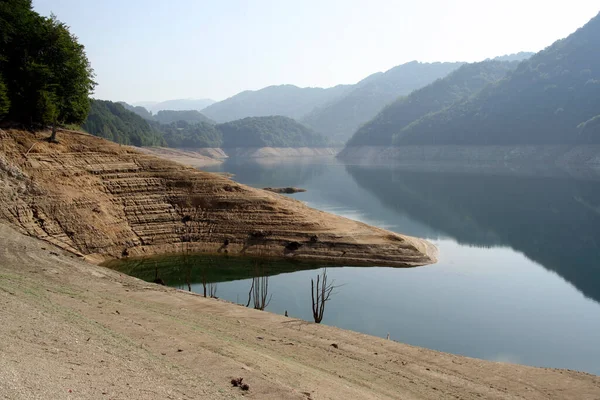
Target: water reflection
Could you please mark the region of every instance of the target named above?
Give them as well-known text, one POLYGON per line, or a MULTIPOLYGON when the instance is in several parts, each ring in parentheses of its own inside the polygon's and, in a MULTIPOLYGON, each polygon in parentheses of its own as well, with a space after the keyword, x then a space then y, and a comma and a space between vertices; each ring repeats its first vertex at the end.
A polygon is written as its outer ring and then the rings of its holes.
POLYGON ((523 253, 532 260, 555 272, 574 285, 587 296, 600 302, 600 181, 593 179, 576 179, 565 177, 512 176, 487 174, 427 172, 395 168, 346 166, 347 171, 360 186, 376 196, 383 204, 399 213, 404 213, 431 227, 440 234, 452 237, 460 243, 485 247, 506 246, 523 253))

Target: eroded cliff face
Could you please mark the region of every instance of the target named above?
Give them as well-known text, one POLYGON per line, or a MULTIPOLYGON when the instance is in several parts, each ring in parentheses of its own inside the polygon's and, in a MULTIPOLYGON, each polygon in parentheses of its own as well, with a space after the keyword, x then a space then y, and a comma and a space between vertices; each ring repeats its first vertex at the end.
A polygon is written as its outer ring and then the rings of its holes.
POLYGON ((435 262, 435 248, 426 241, 401 235, 312 209, 300 202, 284 196, 238 184, 226 178, 162 159, 82 133, 60 132, 58 144, 51 144, 44 140, 48 132, 35 133, 11 130, 0 132, 0 219, 6 220, 27 234, 41 238, 97 262, 113 258, 188 251, 201 252, 226 252, 230 254, 259 254, 352 265, 416 266, 435 262))

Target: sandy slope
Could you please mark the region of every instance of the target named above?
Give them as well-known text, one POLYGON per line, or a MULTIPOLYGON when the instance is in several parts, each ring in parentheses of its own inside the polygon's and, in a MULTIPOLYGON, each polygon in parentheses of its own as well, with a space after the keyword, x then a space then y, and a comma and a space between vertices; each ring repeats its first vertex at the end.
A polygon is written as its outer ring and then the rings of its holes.
POLYGON ((477 360, 428 350, 330 327, 317 325, 146 283, 85 262, 46 243, 20 234, 8 226, 0 225, 0 397, 11 399, 202 399, 241 398, 244 393, 230 384, 232 377, 242 377, 251 387, 244 397, 259 399, 600 399, 600 377, 564 370, 543 369, 477 360))

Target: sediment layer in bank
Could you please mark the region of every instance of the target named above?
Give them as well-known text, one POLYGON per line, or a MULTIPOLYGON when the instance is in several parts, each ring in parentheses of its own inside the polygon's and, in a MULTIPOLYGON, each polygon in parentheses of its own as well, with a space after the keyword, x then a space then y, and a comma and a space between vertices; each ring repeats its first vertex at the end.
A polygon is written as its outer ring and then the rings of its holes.
POLYGON ((186 252, 217 252, 233 254, 257 254, 347 265, 417 266, 436 262, 435 247, 423 240, 401 235, 309 208, 304 203, 281 195, 235 183, 227 178, 142 153, 134 149, 81 133, 60 132, 58 144, 47 142, 48 132, 34 133, 12 130, 0 132, 0 172, 3 189, 0 195, 0 218, 11 223, 22 232, 48 241, 60 247, 98 262, 117 257, 186 252))

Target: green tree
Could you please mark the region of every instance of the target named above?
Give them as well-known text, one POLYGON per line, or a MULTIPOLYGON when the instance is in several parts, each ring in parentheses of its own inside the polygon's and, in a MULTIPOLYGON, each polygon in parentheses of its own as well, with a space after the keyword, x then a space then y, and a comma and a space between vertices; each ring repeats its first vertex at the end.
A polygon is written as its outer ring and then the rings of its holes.
POLYGON ((11 105, 8 114, 8 118, 32 125, 37 124, 51 124, 53 128, 52 140, 55 139, 56 125, 71 123, 80 125, 86 118, 90 108, 89 97, 95 86, 92 69, 85 53, 84 48, 70 32, 68 27, 53 16, 46 18, 33 11, 30 0, 3 0, 0 4, 0 23, 2 27, 0 34, 0 72, 4 76, 11 105))
POLYGON ((5 85, 1 75, 0 76, 0 120, 2 120, 4 116, 8 113, 10 106, 10 102, 7 91, 6 85, 5 85))

